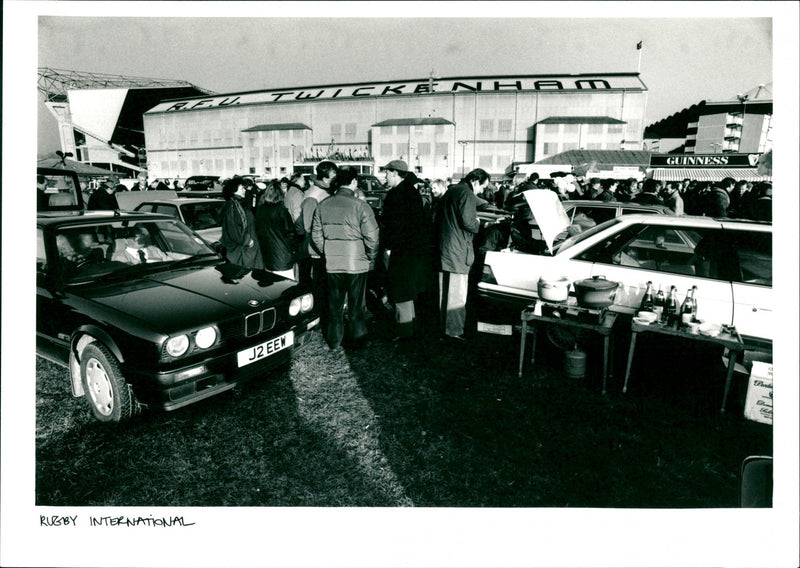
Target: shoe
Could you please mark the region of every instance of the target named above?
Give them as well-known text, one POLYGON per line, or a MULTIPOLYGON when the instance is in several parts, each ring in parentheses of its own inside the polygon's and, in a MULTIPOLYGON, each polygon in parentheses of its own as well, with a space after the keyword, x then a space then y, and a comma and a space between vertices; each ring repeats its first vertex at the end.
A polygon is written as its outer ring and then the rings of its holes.
POLYGON ((447 335, 444 336, 444 339, 450 340, 454 340, 457 342, 466 342, 467 338, 462 334, 457 336, 447 335))

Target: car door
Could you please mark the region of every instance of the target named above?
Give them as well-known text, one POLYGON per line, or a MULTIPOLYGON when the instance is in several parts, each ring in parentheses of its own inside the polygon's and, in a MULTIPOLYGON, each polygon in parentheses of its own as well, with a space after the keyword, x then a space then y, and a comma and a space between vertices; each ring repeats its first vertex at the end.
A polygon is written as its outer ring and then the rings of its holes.
POLYGON ((733 315, 733 305, 731 288, 720 247, 715 246, 716 238, 721 232, 721 226, 712 226, 697 227, 677 221, 667 225, 642 222, 629 225, 617 233, 587 249, 579 258, 592 262, 592 275, 605 277, 620 284, 617 291, 613 310, 634 313, 639 307, 648 281, 652 282, 655 290, 662 289, 667 297, 671 286, 676 286, 678 299, 681 303, 690 288, 697 285, 698 319, 726 324, 730 323, 733 315), (708 259, 701 262, 697 255, 709 245, 700 245, 705 239, 705 243, 712 243, 708 259))
MULTIPOLYGON (((48 259, 44 235, 42 228, 37 228, 37 289, 36 322, 37 352, 46 358, 65 364, 68 358, 69 336, 59 330, 59 326, 63 322, 65 309, 62 304, 60 295, 54 289, 53 282, 54 262, 48 259)), ((49 256, 52 260, 57 256, 54 249, 49 256)))
POLYGON ((753 230, 726 229, 725 233, 729 239, 731 255, 735 260, 736 266, 732 280, 734 308, 734 324, 739 332, 743 335, 773 340, 774 332, 772 274, 772 236, 770 227, 754 225, 753 230))

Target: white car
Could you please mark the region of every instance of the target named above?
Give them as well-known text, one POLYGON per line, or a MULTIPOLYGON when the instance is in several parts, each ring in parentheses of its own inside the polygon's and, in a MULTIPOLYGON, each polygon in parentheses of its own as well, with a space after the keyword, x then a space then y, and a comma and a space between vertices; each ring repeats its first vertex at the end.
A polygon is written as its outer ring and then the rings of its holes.
POLYGON ((743 337, 772 341, 773 336, 772 251, 772 224, 685 216, 623 215, 591 228, 556 245, 553 256, 532 255, 508 249, 487 253, 477 292, 478 331, 510 335, 524 308, 537 298, 537 284, 541 276, 554 278, 565 276, 572 282, 595 276, 605 276, 608 280, 620 283, 611 310, 632 315, 639 307, 648 281, 653 281, 654 292, 660 287, 667 295, 671 285, 676 285, 680 303, 688 290, 697 285, 698 320, 734 325, 743 337))
POLYGON ((220 222, 220 214, 225 202, 219 199, 197 198, 176 198, 165 200, 145 201, 137 205, 134 210, 154 213, 167 214, 183 222, 210 243, 220 242, 222 229, 220 222))

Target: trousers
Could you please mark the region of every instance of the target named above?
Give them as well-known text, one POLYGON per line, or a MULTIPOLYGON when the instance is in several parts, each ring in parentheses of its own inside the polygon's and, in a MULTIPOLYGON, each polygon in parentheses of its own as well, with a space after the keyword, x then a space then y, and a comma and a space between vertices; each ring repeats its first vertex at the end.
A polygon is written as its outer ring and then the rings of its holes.
POLYGON ((439 287, 440 327, 447 336, 461 336, 464 332, 466 317, 466 305, 468 285, 468 275, 448 272, 439 272, 439 287))
POLYGON ((328 345, 334 348, 341 344, 345 334, 343 313, 343 309, 346 301, 348 306, 349 335, 352 340, 356 340, 367 334, 366 314, 366 294, 367 272, 358 274, 338 273, 327 273, 328 291, 328 320, 326 328, 326 338, 328 345))

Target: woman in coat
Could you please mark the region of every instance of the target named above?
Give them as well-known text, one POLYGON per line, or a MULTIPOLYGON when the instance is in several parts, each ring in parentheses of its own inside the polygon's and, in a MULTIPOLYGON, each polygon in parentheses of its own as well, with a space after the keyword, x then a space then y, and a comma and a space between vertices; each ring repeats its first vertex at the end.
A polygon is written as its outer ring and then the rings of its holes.
POLYGON ((279 275, 294 280, 294 269, 297 258, 298 240, 290 213, 284 204, 284 196, 279 185, 273 180, 267 187, 262 195, 255 214, 255 230, 265 269, 279 275))
POLYGON ((223 188, 223 197, 227 200, 221 212, 221 226, 222 230, 221 243, 225 248, 225 256, 229 262, 250 269, 262 269, 263 265, 259 248, 255 235, 253 214, 245 204, 246 190, 241 178, 235 177, 226 182, 223 188))

